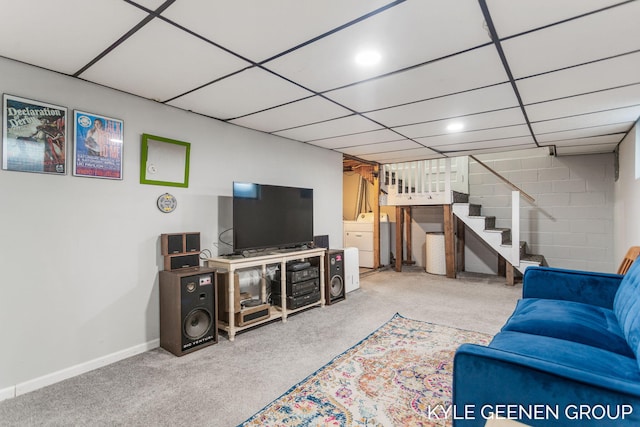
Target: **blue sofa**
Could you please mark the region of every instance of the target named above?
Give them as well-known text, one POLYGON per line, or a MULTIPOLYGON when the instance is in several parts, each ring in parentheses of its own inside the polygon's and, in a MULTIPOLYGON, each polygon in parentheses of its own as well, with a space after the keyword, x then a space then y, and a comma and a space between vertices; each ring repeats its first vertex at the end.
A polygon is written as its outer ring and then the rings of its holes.
POLYGON ((640 262, 634 262, 626 275, 587 272, 540 267, 528 268, 523 277, 523 298, 519 300, 514 312, 500 331, 487 346, 464 344, 457 349, 454 359, 452 416, 454 426, 484 426, 488 418, 494 416, 517 420, 529 426, 596 426, 611 425, 640 426, 640 262))

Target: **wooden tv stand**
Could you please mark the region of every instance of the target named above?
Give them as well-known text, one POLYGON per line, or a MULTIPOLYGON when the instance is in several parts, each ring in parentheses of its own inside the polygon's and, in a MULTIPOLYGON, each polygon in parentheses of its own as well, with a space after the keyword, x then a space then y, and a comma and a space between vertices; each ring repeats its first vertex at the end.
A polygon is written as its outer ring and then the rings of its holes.
POLYGON ((280 264, 281 272, 286 272, 286 262, 318 257, 320 289, 320 300, 300 308, 294 309, 288 309, 286 299, 286 274, 281 274, 281 307, 270 305, 270 316, 245 326, 235 326, 235 314, 233 309, 228 310, 228 318, 226 322, 218 321, 218 328, 227 332, 230 341, 234 341, 236 332, 249 328, 280 318, 285 323, 289 314, 315 306, 325 306, 324 266, 325 248, 317 248, 296 251, 271 251, 263 255, 246 257, 234 256, 211 258, 207 259, 208 267, 227 270, 230 278, 227 282, 228 307, 234 307, 236 295, 234 273, 238 270, 253 267, 262 267, 261 281, 262 295, 265 296, 266 280, 266 270, 268 265, 280 264))

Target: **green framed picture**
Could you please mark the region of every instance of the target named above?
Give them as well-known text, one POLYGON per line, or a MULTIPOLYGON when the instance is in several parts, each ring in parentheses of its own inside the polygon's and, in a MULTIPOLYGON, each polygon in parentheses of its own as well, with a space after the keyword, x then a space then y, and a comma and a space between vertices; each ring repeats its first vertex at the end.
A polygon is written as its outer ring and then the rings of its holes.
POLYGON ((179 187, 188 187, 189 177, 190 147, 190 143, 142 133, 140 175, 140 184, 157 185, 179 187))

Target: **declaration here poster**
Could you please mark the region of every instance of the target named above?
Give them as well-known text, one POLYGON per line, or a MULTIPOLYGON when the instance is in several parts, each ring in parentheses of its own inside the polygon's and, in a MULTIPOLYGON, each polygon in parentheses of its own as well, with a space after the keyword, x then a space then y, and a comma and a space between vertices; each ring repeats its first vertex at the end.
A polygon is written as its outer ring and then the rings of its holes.
POLYGON ((2 168, 6 170, 58 174, 66 174, 66 130, 67 108, 5 94, 3 94, 3 118, 2 168))

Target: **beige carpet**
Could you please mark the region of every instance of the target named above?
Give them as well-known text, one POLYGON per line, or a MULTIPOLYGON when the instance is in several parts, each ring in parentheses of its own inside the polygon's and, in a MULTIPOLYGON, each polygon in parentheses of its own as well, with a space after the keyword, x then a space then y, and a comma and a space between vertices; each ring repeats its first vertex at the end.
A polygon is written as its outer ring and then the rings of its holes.
POLYGON ((491 334, 495 334, 510 315, 521 292, 521 286, 508 287, 502 278, 468 275, 463 279, 448 279, 415 269, 402 272, 384 271, 362 277, 361 288, 348 294, 346 300, 323 308, 314 308, 290 317, 286 323, 276 322, 240 333, 232 343, 222 335, 219 343, 179 358, 161 349, 151 351, 16 398, 0 402, 0 426, 58 426, 81 425, 104 426, 172 426, 176 425, 231 426, 240 424, 296 384, 343 352, 356 344, 397 313, 409 318, 491 334))

